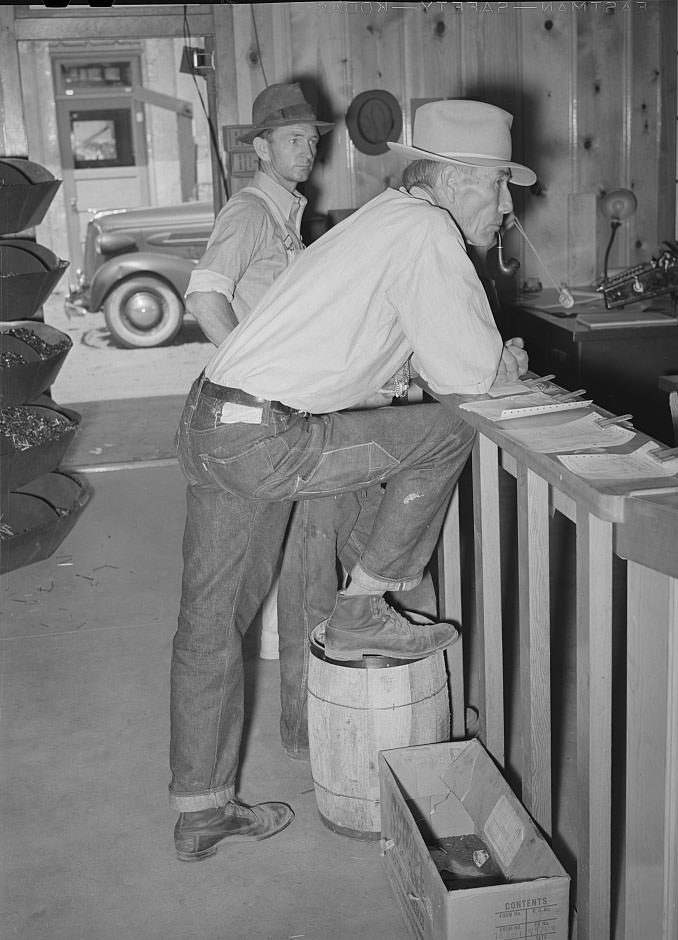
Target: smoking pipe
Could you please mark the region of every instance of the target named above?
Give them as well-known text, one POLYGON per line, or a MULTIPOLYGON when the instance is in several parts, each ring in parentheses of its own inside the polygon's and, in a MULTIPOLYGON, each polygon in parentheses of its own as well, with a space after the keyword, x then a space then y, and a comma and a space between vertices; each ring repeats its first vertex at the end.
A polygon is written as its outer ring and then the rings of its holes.
POLYGON ((503 253, 503 245, 501 232, 497 232, 497 249, 496 258, 499 271, 503 276, 509 277, 514 275, 518 270, 520 266, 518 259, 514 258, 505 259, 503 253))

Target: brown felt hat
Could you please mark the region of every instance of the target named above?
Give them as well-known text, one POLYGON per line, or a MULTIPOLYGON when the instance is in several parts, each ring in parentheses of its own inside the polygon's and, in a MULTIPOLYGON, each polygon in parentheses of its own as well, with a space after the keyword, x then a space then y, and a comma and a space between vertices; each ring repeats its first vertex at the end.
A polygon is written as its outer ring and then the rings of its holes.
POLYGON ((318 120, 311 106, 306 100, 298 83, 281 84, 270 85, 255 98, 252 109, 252 128, 238 138, 240 142, 251 143, 264 130, 297 124, 311 124, 316 126, 320 134, 326 133, 335 125, 318 120))
POLYGON ((346 113, 346 123, 349 135, 354 145, 360 152, 373 155, 388 153, 387 141, 396 141, 402 132, 402 110, 397 100, 390 92, 380 89, 374 89, 360 93, 353 99, 346 113))

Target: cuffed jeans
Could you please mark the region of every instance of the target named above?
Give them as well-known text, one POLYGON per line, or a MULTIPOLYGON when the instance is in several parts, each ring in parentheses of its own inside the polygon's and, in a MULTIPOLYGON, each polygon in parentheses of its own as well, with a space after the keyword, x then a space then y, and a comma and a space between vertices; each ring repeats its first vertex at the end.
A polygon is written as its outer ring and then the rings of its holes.
POLYGON ((193 384, 183 412, 178 433, 178 460, 187 479, 187 510, 183 544, 184 566, 178 628, 174 638, 171 671, 170 805, 181 813, 224 805, 234 797, 243 722, 243 639, 271 585, 294 501, 361 490, 385 480, 387 484, 359 562, 362 570, 386 591, 415 588, 434 549, 454 486, 473 444, 474 431, 454 413, 436 403, 312 416, 283 414, 265 407, 260 424, 222 423, 222 400, 205 394, 202 377, 193 384))

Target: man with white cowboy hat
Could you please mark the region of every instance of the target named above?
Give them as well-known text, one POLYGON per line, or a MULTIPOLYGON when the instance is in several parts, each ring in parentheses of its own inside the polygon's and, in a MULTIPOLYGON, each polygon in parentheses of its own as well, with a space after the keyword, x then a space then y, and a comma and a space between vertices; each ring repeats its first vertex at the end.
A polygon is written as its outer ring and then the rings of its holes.
POLYGON ((179 859, 195 860, 212 855, 221 841, 266 838, 288 825, 294 813, 283 803, 242 804, 235 792, 243 714, 243 638, 268 590, 293 504, 385 483, 384 496, 345 589, 333 594, 324 629, 326 656, 340 662, 375 654, 403 660, 426 656, 453 643, 457 633, 451 624, 414 625, 384 602, 384 592, 416 587, 436 545, 447 506, 475 436, 456 408, 461 399, 486 393, 495 382, 515 379, 528 368, 521 340, 502 344, 484 291, 466 251, 467 244, 490 245, 512 203, 507 184, 531 185, 534 172, 511 160, 509 113, 479 102, 440 101, 421 106, 416 116, 412 147, 388 145, 415 160, 405 169, 403 189, 387 189, 310 246, 275 283, 255 310, 221 344, 189 392, 178 434, 180 464, 188 482, 181 609, 173 647, 170 805, 180 813, 174 836, 179 859), (352 411, 409 362, 439 402, 352 411))

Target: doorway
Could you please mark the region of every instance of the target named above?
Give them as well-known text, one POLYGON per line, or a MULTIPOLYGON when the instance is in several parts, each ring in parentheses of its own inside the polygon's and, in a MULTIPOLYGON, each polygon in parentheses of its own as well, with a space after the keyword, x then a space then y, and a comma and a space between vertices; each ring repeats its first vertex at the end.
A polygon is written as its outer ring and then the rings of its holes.
POLYGON ((133 89, 140 84, 141 66, 139 54, 100 50, 95 55, 59 55, 52 58, 58 137, 63 175, 64 198, 67 210, 67 227, 72 266, 82 266, 85 231, 92 212, 103 209, 125 209, 149 203, 148 163, 144 107, 133 97, 133 89))

